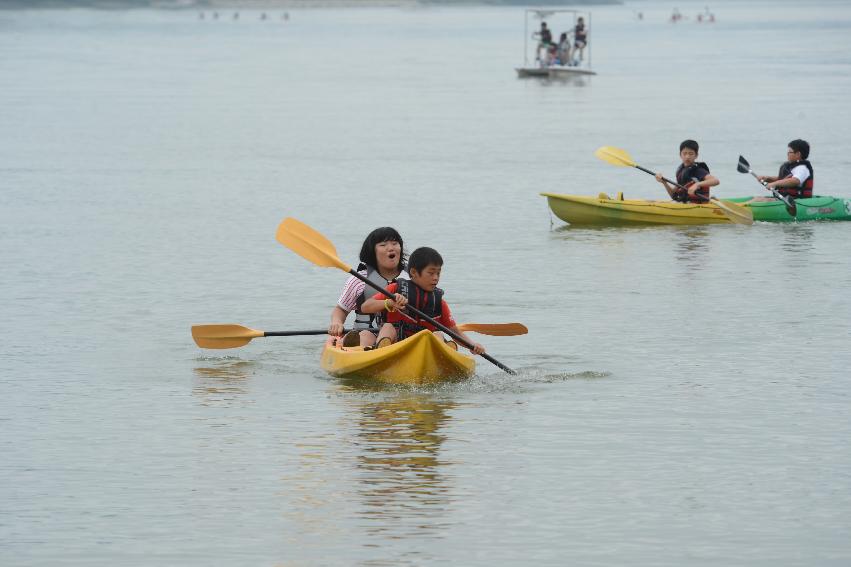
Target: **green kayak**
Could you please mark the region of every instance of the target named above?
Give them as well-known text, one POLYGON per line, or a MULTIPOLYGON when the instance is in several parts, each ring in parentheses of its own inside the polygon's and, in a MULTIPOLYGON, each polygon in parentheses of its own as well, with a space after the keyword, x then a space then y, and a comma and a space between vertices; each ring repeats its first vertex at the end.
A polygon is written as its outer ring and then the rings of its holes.
MULTIPOLYGON (((754 221, 782 222, 787 221, 836 220, 851 220, 851 199, 847 199, 825 196, 814 196, 810 198, 795 199, 797 214, 794 218, 789 215, 783 202, 778 200, 761 202, 752 202, 747 205, 752 212, 754 221)), ((750 196, 745 198, 738 198, 724 199, 727 201, 741 203, 750 200, 750 196)))

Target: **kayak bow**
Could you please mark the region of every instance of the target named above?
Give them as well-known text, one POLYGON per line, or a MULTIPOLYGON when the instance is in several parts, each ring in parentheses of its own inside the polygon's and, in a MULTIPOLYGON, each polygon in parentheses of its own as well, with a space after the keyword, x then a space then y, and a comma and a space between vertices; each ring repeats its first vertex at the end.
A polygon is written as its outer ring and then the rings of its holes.
POLYGON ((361 347, 339 347, 335 339, 329 337, 321 354, 321 365, 324 370, 337 377, 353 377, 370 378, 393 384, 416 385, 439 382, 468 377, 473 374, 475 367, 475 359, 448 346, 430 331, 424 330, 412 336, 384 348, 365 350, 361 347))

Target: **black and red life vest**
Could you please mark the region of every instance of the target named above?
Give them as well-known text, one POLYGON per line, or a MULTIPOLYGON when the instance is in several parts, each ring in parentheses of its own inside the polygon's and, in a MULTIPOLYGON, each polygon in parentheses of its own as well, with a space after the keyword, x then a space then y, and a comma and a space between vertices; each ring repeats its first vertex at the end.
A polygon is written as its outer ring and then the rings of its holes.
POLYGON ((801 186, 795 187, 776 187, 775 189, 778 193, 795 198, 805 198, 812 197, 813 193, 814 179, 814 172, 811 163, 807 160, 789 161, 781 165, 778 175, 778 179, 786 179, 792 177, 792 170, 799 165, 803 165, 809 170, 809 176, 801 186))
MULTIPOLYGON (((443 290, 437 287, 431 292, 427 292, 410 280, 400 278, 396 280, 397 286, 397 292, 405 296, 408 300, 408 304, 440 323, 445 324, 442 319, 443 313, 443 290)), ((401 319, 398 323, 394 323, 398 332, 398 340, 411 336, 424 329, 436 330, 434 326, 411 312, 404 314, 400 313, 401 319)))
MULTIPOLYGON (((587 46, 587 32, 584 23, 582 24, 576 24, 574 31, 574 40, 576 44, 582 43, 581 47, 587 46)), ((579 45, 576 46, 579 47, 579 45)))
MULTIPOLYGON (((688 188, 693 184, 702 180, 697 178, 697 174, 698 170, 702 169, 709 173, 709 168, 707 164, 703 162, 696 162, 690 166, 686 167, 681 163, 676 172, 676 180, 678 184, 688 188)), ((684 189, 676 188, 672 198, 676 201, 686 203, 706 203, 709 199, 709 188, 703 187, 695 191, 696 195, 692 196, 684 189), (697 195, 704 195, 702 198, 697 195)))

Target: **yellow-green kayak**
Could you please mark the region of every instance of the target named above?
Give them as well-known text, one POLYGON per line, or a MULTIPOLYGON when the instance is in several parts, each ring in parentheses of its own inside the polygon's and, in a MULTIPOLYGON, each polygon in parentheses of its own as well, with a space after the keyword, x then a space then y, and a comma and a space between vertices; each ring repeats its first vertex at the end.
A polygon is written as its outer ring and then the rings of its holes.
POLYGON ((570 224, 589 225, 603 225, 612 226, 638 224, 702 224, 731 223, 725 212, 714 203, 700 204, 679 203, 671 201, 655 201, 635 199, 612 198, 602 192, 597 197, 547 193, 540 193, 547 198, 550 208, 557 217, 570 224))
POLYGON ((334 338, 329 338, 322 352, 321 365, 324 370, 337 377, 351 377, 370 378, 393 384, 418 385, 438 382, 467 377, 475 372, 475 359, 448 346, 431 332, 424 330, 404 340, 380 349, 365 350, 361 347, 340 347, 334 338))

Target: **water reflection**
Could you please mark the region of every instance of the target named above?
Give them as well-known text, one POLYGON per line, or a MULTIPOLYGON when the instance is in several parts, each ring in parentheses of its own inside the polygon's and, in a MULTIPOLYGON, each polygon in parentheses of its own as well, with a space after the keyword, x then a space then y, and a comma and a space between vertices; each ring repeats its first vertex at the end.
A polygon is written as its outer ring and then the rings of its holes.
POLYGON ((458 405, 451 401, 434 399, 431 395, 405 392, 387 400, 351 399, 352 407, 357 411, 355 429, 358 446, 356 458, 360 484, 356 490, 363 504, 360 514, 370 521, 365 530, 372 535, 407 537, 438 536, 447 522, 443 517, 451 502, 448 494, 450 487, 445 470, 451 463, 440 458, 441 447, 447 436, 441 431, 451 418, 450 411, 458 405))
POLYGON ((708 246, 711 241, 707 228, 703 226, 698 225, 694 226, 677 227, 676 233, 677 237, 675 248, 675 252, 676 258, 679 264, 687 267, 687 273, 697 272, 703 267, 708 246))
POLYGON ((253 362, 224 358, 226 359, 204 360, 205 365, 194 367, 195 380, 193 386, 193 394, 199 397, 202 405, 229 405, 236 399, 247 393, 246 386, 253 362))
POLYGON ((780 225, 783 234, 782 249, 789 252, 811 252, 813 248, 814 223, 801 223, 793 222, 780 225))
POLYGON ((571 86, 584 87, 589 84, 590 80, 587 76, 581 75, 557 74, 549 78, 544 79, 540 82, 545 86, 560 85, 570 84, 571 86))

